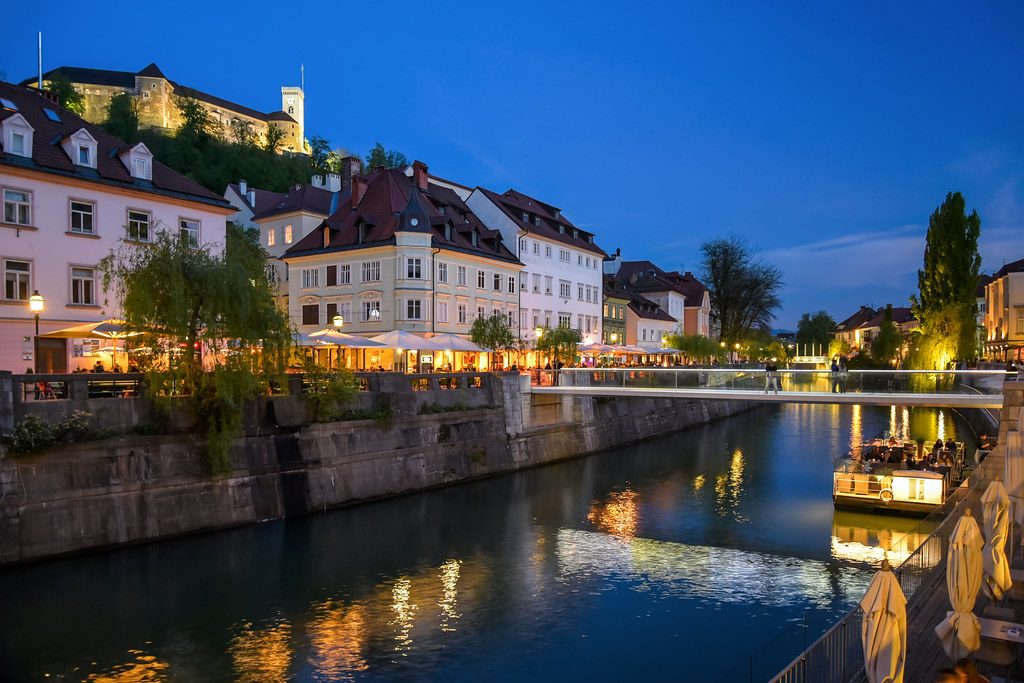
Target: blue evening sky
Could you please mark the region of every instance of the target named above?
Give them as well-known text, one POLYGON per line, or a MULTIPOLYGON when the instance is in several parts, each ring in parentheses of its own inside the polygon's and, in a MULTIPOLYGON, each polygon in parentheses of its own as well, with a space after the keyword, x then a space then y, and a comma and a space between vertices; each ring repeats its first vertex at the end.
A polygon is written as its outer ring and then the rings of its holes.
POLYGON ((778 325, 792 328, 803 311, 825 308, 839 320, 863 304, 903 303, 915 286, 927 217, 949 190, 961 190, 983 218, 982 249, 986 271, 1024 256, 1024 2, 825 3, 584 3, 328 3, 261 2, 151 3, 55 2, 43 0, 4 35, 0 67, 7 80, 20 80, 36 73, 36 28, 44 30, 44 69, 70 65, 135 71, 154 60, 171 79, 268 112, 280 107, 280 85, 298 83, 300 62, 306 66, 307 135, 325 135, 333 145, 364 153, 378 140, 428 164, 436 175, 501 191, 513 186, 563 208, 569 219, 595 232, 607 252, 621 246, 626 259, 653 259, 663 267, 697 270, 697 247, 704 238, 735 233, 746 237, 785 272, 786 288, 778 325))

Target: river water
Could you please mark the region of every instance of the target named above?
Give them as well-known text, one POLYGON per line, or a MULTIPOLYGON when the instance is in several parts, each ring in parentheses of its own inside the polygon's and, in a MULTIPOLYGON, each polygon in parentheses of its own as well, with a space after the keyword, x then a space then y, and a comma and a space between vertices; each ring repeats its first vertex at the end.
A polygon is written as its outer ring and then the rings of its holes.
POLYGON ((862 596, 885 546, 896 563, 925 537, 916 520, 834 511, 831 499, 832 459, 863 439, 887 430, 929 438, 954 436, 974 446, 969 428, 949 410, 783 405, 766 407, 698 429, 581 459, 473 483, 305 517, 0 571, 0 680, 227 681, 444 680, 448 681, 579 680, 746 680, 752 663, 758 679, 784 665, 862 596))

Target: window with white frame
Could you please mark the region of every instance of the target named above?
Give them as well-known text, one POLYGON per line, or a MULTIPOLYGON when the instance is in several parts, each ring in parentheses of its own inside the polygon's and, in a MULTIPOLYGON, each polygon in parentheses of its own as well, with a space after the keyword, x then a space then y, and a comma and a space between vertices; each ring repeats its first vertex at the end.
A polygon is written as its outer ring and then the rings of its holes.
POLYGON ((540 293, 541 283, 541 274, 533 274, 533 284, 532 291, 535 293, 540 293))
POLYGON ((71 284, 72 304, 81 305, 95 305, 95 272, 93 268, 75 267, 71 267, 71 284))
POLYGON ((493 291, 501 291, 501 287, 502 277, 500 273, 495 272, 493 275, 493 291))
POLYGON ((338 266, 337 285, 347 285, 351 284, 351 264, 341 264, 338 266))
POLYGON ((4 220, 6 223, 19 225, 31 225, 31 194, 25 191, 8 189, 4 189, 3 193, 4 207, 4 220))
POLYGON ((151 238, 151 215, 149 212, 133 210, 128 210, 127 239, 142 242, 149 242, 151 238))
POLYGON ((134 176, 141 179, 150 179, 151 175, 150 170, 149 160, 144 158, 134 158, 134 176))
POLYGON ((514 310, 509 309, 506 314, 507 322, 510 327, 514 327, 515 323, 515 314, 514 310))
POLYGON ((590 303, 592 300, 592 290, 590 286, 587 286, 585 290, 585 298, 586 302, 590 303))
POLYGON ((267 233, 267 246, 275 246, 276 242, 276 229, 270 226, 267 233))
POLYGON ((180 237, 190 246, 198 246, 200 233, 200 222, 195 220, 181 218, 179 222, 180 237))
POLYGON ((480 289, 484 289, 486 286, 486 272, 482 269, 477 269, 477 287, 480 289))
POLYGON ((553 258, 552 257, 552 247, 549 245, 545 245, 545 257, 549 259, 553 258))
POLYGON ((448 263, 441 261, 438 262, 437 277, 439 283, 448 283, 448 263))
POLYGON ((372 300, 363 300, 361 308, 361 321, 379 321, 381 317, 381 301, 374 299, 372 300))
POLYGON ((1016 308, 1016 335, 1024 335, 1024 308, 1016 308))
POLYGON ((78 161, 79 165, 91 166, 93 165, 92 160, 91 147, 86 145, 78 145, 78 161))
POLYGON ((577 284, 577 288, 578 300, 583 302, 584 298, 584 285, 579 283, 577 284))
POLYGON ((438 304, 437 321, 443 323, 448 323, 448 303, 444 301, 440 301, 438 304))
POLYGON ((412 279, 422 279, 422 258, 418 257, 409 257, 406 262, 406 277, 412 279))
POLYGON ((459 324, 467 324, 467 306, 461 303, 457 305, 457 319, 459 324))
POLYGON ((528 240, 525 238, 521 238, 520 241, 520 249, 521 253, 526 253, 528 248, 528 243, 527 245, 528 240))
POLYGON ((510 294, 514 294, 516 291, 516 278, 513 276, 508 276, 507 283, 507 292, 510 294))
POLYGON ((367 262, 362 262, 362 282, 379 282, 381 278, 381 266, 380 261, 369 261, 367 262))
POLYGON ((422 319, 422 299, 408 299, 406 303, 407 320, 418 320, 422 319))
POLYGON ((95 206, 92 202, 88 202, 76 200, 70 200, 70 231, 74 233, 90 235, 94 234, 94 220, 95 206))
POLYGON ((463 287, 467 285, 467 268, 464 266, 457 266, 457 285, 463 287))
POLYGON ((570 263, 571 255, 569 251, 564 249, 559 250, 560 261, 566 263, 570 263))
POLYGON ((553 294, 553 277, 549 276, 545 276, 544 281, 545 279, 545 295, 549 296, 553 294))
POLYGON ((539 242, 535 240, 532 244, 533 244, 533 254, 538 255, 540 254, 540 244, 539 242))
POLYGON ((291 225, 286 225, 284 228, 284 244, 291 244, 293 241, 293 230, 291 225))
POLYGON ((29 297, 31 274, 31 262, 25 261, 6 259, 4 263, 4 296, 5 300, 27 301, 29 297))
POLYGON ((558 315, 558 325, 561 327, 571 327, 571 313, 561 313, 561 311, 558 315))
POLYGON ((588 257, 586 259, 586 267, 589 268, 591 267, 591 259, 592 258, 588 257))
POLYGON ((11 153, 21 156, 27 156, 25 151, 26 149, 26 136, 20 132, 12 132, 12 146, 11 153))
POLYGON ((528 323, 528 318, 529 314, 526 309, 520 309, 520 326, 523 330, 527 327, 528 323))
POLYGON ((484 306, 478 306, 477 309, 477 319, 481 319, 486 317, 486 310, 484 306))
POLYGON ((578 254, 578 266, 583 266, 583 256, 582 254, 578 254))
POLYGON ((566 280, 560 280, 559 284, 560 298, 567 299, 571 298, 571 283, 566 280))
POLYGON ((307 289, 319 287, 319 268, 303 268, 301 271, 301 287, 307 289))

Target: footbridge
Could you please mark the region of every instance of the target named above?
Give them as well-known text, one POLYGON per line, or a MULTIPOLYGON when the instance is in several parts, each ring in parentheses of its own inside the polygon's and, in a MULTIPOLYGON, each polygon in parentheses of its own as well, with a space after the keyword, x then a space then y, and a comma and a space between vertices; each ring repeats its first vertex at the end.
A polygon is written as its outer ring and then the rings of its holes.
POLYGON ((829 404, 890 405, 1000 409, 1003 404, 1002 386, 1005 379, 1013 379, 1016 374, 998 370, 961 370, 939 371, 902 370, 856 370, 835 374, 827 370, 778 370, 776 379, 777 389, 770 382, 764 370, 747 368, 566 368, 536 373, 530 387, 531 393, 568 396, 671 398, 706 400, 739 400, 755 402, 829 404))

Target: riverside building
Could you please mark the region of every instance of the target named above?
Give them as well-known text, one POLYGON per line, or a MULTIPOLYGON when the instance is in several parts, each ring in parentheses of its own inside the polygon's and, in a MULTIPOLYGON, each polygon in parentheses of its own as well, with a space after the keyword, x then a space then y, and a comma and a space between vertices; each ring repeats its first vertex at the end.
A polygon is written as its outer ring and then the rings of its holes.
POLYGON ((0 301, 0 369, 13 371, 64 372, 77 367, 110 362, 110 356, 101 354, 95 340, 38 338, 29 300, 37 291, 44 301, 38 324, 40 334, 71 326, 117 317, 118 312, 102 288, 96 264, 124 244, 146 244, 160 231, 176 232, 193 243, 219 250, 225 241, 226 217, 236 211, 226 200, 156 161, 143 143, 128 145, 58 105, 44 92, 0 81, 0 193, 4 205, 0 227, 0 265, 4 280, 0 301))

